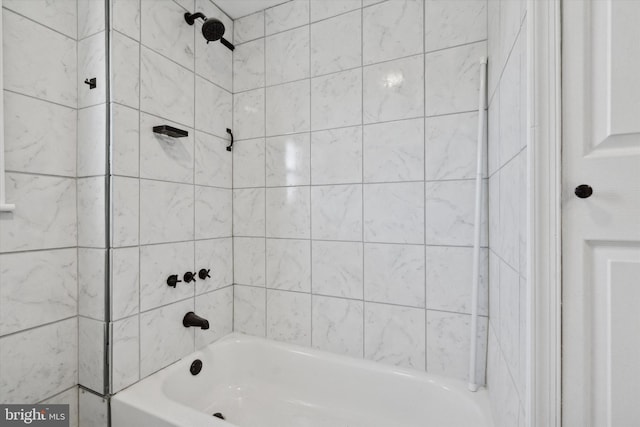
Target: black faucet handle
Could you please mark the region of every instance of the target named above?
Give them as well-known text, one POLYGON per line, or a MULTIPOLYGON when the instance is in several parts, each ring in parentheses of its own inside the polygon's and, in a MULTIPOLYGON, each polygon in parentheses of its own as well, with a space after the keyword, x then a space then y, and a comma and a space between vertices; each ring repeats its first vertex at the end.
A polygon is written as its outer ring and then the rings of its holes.
POLYGON ((204 268, 199 270, 198 277, 202 280, 204 280, 211 277, 209 273, 210 273, 210 269, 204 269, 204 268))
POLYGON ((195 272, 186 272, 183 277, 185 283, 195 282, 196 280, 195 276, 195 272))
POLYGON ((174 275, 176 274, 168 276, 167 281, 166 281, 168 286, 175 288, 177 284, 178 283, 182 282, 182 281, 178 279, 178 275, 174 275))

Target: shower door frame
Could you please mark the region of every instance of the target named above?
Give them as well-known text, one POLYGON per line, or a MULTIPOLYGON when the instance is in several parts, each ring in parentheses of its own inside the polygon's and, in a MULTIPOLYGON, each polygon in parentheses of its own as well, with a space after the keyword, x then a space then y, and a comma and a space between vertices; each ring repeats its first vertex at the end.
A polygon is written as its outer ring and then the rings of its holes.
POLYGON ((527 95, 528 100, 527 129, 528 162, 527 166, 528 196, 528 233, 527 276, 529 282, 527 300, 528 325, 527 332, 527 395, 526 399, 527 427, 561 427, 561 421, 561 206, 561 137, 562 133, 561 106, 561 0, 540 1, 536 0, 527 0, 527 95))

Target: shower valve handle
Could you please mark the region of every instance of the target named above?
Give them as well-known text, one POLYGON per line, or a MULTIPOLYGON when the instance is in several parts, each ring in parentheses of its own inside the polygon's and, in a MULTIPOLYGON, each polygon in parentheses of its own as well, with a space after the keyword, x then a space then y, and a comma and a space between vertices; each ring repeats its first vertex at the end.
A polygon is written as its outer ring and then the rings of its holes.
POLYGON ((183 277, 185 283, 195 282, 196 281, 195 274, 194 272, 186 272, 183 277))
POLYGON ((179 280, 177 275, 170 275, 167 279, 167 285, 171 287, 175 288, 177 284, 183 281, 179 280))
POLYGON ((210 273, 210 269, 204 269, 204 268, 199 271, 198 276, 201 280, 204 280, 211 277, 209 273, 210 273))

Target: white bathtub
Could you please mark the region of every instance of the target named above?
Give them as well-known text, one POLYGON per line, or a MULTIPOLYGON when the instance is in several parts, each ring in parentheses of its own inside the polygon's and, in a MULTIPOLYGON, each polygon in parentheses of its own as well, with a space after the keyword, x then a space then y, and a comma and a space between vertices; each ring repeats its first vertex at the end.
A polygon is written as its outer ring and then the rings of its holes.
POLYGON ((396 368, 301 347, 238 334, 233 334, 191 355, 115 395, 111 401, 112 427, 210 427, 488 427, 492 426, 485 390, 474 393, 467 391, 464 383, 415 371, 396 368), (201 372, 195 376, 190 373, 190 365, 198 358, 204 363, 201 372), (226 421, 213 417, 213 413, 222 413, 226 421))

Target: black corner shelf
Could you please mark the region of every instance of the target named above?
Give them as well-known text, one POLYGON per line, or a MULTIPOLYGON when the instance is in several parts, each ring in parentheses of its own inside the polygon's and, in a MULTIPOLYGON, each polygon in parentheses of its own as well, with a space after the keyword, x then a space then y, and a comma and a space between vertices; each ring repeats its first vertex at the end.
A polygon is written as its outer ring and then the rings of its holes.
POLYGON ((188 136, 188 131, 180 129, 167 125, 163 125, 159 126, 153 126, 153 132, 159 134, 165 135, 170 137, 179 138, 188 136))

